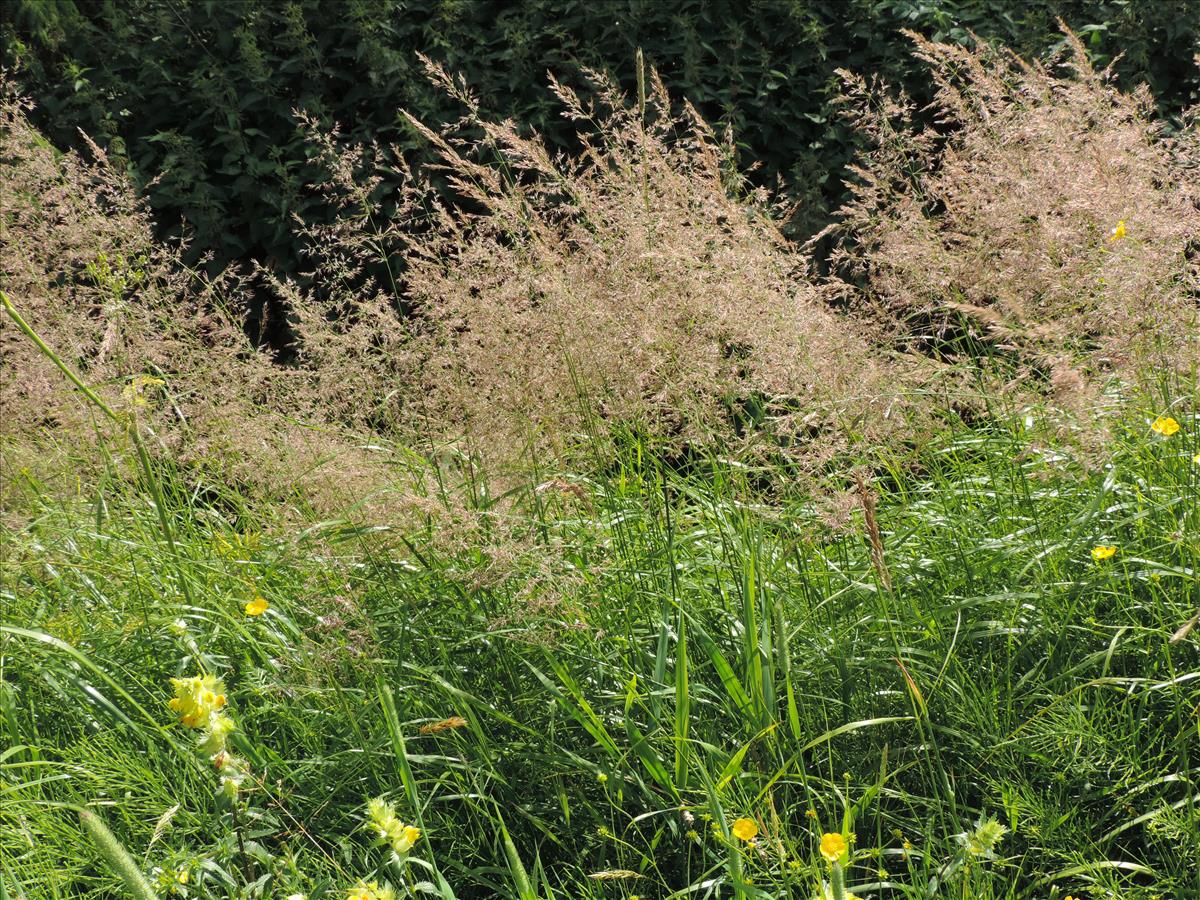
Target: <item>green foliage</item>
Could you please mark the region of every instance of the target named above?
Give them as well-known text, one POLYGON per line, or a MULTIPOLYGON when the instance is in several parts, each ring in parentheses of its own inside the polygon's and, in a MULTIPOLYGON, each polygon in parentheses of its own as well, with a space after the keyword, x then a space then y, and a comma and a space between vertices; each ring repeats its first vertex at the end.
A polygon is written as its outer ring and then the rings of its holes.
MULTIPOLYGON (((483 526, 461 543, 413 528, 398 537, 333 521, 272 531, 275 511, 262 507, 235 527, 162 467, 154 504, 142 486, 116 475, 69 498, 22 474, 4 495, 22 526, 4 532, 0 681, 8 749, 0 754, 0 854, 11 882, 32 896, 113 896, 118 888, 62 810, 100 799, 142 867, 178 896, 338 896, 360 879, 407 883, 414 895, 521 898, 669 897, 711 886, 714 896, 812 898, 831 871, 816 851, 822 831, 853 832, 845 880, 860 896, 885 881, 906 897, 1190 896, 1200 888, 1200 842, 1195 791, 1199 654, 1195 637, 1169 640, 1200 604, 1200 475, 1194 393, 1186 387, 1113 423, 1114 443, 1086 469, 1069 462, 1053 439, 1058 423, 1039 410, 960 427, 877 472, 880 560, 855 515, 841 528, 780 471, 750 471, 712 459, 675 473, 631 439, 614 468, 546 490, 518 483, 505 496, 476 477, 466 500, 483 526), (190 734, 172 724, 170 677, 200 670, 223 677, 251 771, 240 819, 213 803, 213 768, 197 761, 190 734), (381 795, 423 831, 406 870, 389 861, 363 828, 363 802, 381 795), (1147 420, 1169 410, 1183 426, 1169 438, 1151 432, 1147 420), (257 592, 271 601, 265 616, 246 617, 242 604, 257 592), (757 821, 754 847, 732 834, 739 817, 757 821), (1097 543, 1119 548, 1110 560, 1090 558, 1097 543), (174 548, 151 505, 169 514, 174 548), (486 531, 510 528, 500 545, 486 531)), ((445 490, 424 503, 453 502, 447 466, 445 490)))
POLYGON ((1062 0, 1013 4, 1010 0, 617 0, 531 0, 520 4, 488 0, 292 0, 286 3, 155 0, 18 0, 3 31, 5 57, 39 105, 38 122, 61 146, 76 142, 79 127, 94 137, 145 188, 163 226, 176 230, 183 219, 195 232, 195 254, 213 250, 218 262, 255 257, 279 273, 301 269, 292 217, 318 221, 330 214, 308 185, 322 176, 292 113, 299 108, 343 129, 345 137, 394 145, 413 160, 422 161, 423 145, 397 115, 402 108, 435 125, 461 112, 425 80, 415 53, 423 52, 466 76, 489 109, 543 132, 559 147, 571 149, 572 137, 544 83, 547 70, 569 79, 582 65, 611 70, 632 91, 639 46, 677 98, 691 99, 709 119, 732 125, 746 166, 760 165, 756 178, 781 185, 804 208, 796 228, 806 234, 824 225, 827 210, 842 198, 842 170, 859 140, 837 112, 838 66, 879 76, 928 100, 928 80, 917 72, 899 28, 908 27, 957 41, 969 41, 971 32, 1006 42, 1022 53, 1038 53, 1059 42, 1056 14, 1085 36, 1100 62, 1124 53, 1118 68, 1126 79, 1146 80, 1168 113, 1200 98, 1200 84, 1191 62, 1200 28, 1200 7, 1188 0, 1062 0))

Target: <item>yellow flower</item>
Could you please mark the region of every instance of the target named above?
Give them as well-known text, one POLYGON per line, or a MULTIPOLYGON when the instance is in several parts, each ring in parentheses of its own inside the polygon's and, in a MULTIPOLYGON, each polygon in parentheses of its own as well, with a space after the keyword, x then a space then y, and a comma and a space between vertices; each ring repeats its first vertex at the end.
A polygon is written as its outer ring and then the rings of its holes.
POLYGON ((379 797, 368 801, 367 810, 370 828, 375 834, 380 843, 387 844, 398 854, 402 855, 408 853, 422 834, 418 828, 401 822, 397 816, 393 805, 379 797))
POLYGON ((374 881, 369 882, 361 881, 347 892, 347 900, 394 900, 395 896, 393 889, 387 886, 381 887, 374 881))
POLYGON ((827 833, 822 836, 820 844, 820 852, 823 857, 831 863, 838 862, 847 852, 848 846, 846 841, 840 833, 827 833))
POLYGON ((260 616, 270 608, 268 602, 260 596, 257 596, 253 599, 245 604, 244 611, 247 616, 255 617, 260 616))
POLYGON ((170 708, 180 714, 181 720, 185 726, 196 728, 210 726, 210 720, 227 704, 222 681, 211 674, 186 678, 175 678, 171 680, 176 695, 167 703, 170 708))
POLYGON ((1107 545, 1098 545, 1091 550, 1091 556, 1094 561, 1102 561, 1110 558, 1116 553, 1117 549, 1115 546, 1107 545))
POLYGON ((419 838, 421 833, 417 827, 410 825, 406 825, 400 830, 399 837, 399 841, 393 844, 394 848, 399 853, 404 853, 411 849, 419 838))
POLYGON ((1180 425, 1175 419, 1169 416, 1159 416, 1151 425, 1151 430, 1167 438, 1180 430, 1180 425))
POLYGON ((978 821, 976 827, 969 833, 957 836, 958 840, 971 856, 990 860, 995 858, 994 849, 1010 830, 993 817, 983 815, 978 821))
POLYGON ((1200 453, 1197 453, 1193 458, 1193 463, 1197 465, 1200 465, 1200 453))
POLYGON ((1109 237, 1109 241, 1112 242, 1126 237, 1127 232, 1125 220, 1119 220, 1116 226, 1111 231, 1109 237))
POLYGON ((214 764, 220 775, 220 794, 231 802, 236 801, 242 784, 250 775, 249 763, 244 759, 222 752, 214 760, 214 764))
POLYGON ((731 829, 734 836, 745 842, 750 841, 756 837, 759 829, 756 822, 750 818, 743 817, 736 820, 731 829))

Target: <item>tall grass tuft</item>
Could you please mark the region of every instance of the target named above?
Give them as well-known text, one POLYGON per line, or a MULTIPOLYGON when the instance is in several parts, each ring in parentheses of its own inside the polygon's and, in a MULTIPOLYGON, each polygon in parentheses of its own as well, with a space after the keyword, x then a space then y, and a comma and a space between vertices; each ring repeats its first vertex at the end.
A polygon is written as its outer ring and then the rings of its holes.
POLYGON ((324 190, 341 193, 343 219, 312 234, 315 279, 326 293, 306 296, 282 284, 301 322, 300 358, 333 405, 371 414, 425 440, 452 441, 503 464, 544 454, 564 458, 594 453, 630 430, 667 452, 769 448, 816 469, 855 439, 883 440, 904 426, 912 368, 883 351, 865 322, 832 312, 818 292, 803 253, 783 237, 765 193, 750 190, 735 171, 731 141, 719 138, 686 102, 680 115, 653 71, 633 103, 604 75, 587 71, 590 88, 582 93, 552 79, 565 116, 578 127, 579 157, 557 156, 513 123, 490 121, 465 83, 430 63, 430 76, 463 104, 464 118, 440 133, 411 118, 411 125, 442 155, 437 174, 458 194, 458 205, 444 206, 416 179, 394 198, 390 218, 363 180, 380 148, 339 147, 333 136, 316 137, 332 176, 324 190))

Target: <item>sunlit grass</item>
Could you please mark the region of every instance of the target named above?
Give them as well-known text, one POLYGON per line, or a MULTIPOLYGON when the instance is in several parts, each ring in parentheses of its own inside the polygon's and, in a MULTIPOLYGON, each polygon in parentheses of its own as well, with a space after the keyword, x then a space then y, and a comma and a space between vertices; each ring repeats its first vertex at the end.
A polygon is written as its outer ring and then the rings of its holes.
POLYGON ((860 511, 838 531, 779 472, 765 495, 762 475, 716 459, 673 470, 633 443, 605 473, 563 479, 579 489, 518 489, 500 502, 474 482, 475 513, 504 519, 505 539, 523 547, 498 576, 484 577, 495 544, 451 544, 325 522, 297 534, 202 502, 181 484, 162 482, 174 553, 145 487, 118 476, 70 499, 10 473, 7 502, 25 524, 4 534, 0 840, 5 886, 12 896, 114 895, 122 882, 78 825, 77 806, 98 811, 147 873, 195 896, 339 896, 362 880, 441 895, 533 897, 816 896, 834 872, 819 850, 823 833, 846 835, 845 884, 858 895, 963 897, 1182 896, 1200 888, 1196 777, 1200 662, 1195 635, 1169 640, 1200 606, 1200 466, 1194 464, 1200 424, 1182 400, 1173 411, 1181 430, 1168 436, 1150 429, 1157 410, 1125 417, 1106 457, 1085 468, 1035 438, 1024 417, 955 429, 874 478, 883 560, 874 561, 860 511), (252 771, 234 813, 216 799, 218 777, 170 709, 171 679, 204 671, 223 677, 238 725, 230 744, 252 771), (381 796, 422 834, 402 861, 364 829, 366 801, 381 796), (987 853, 972 853, 971 833, 992 820, 1008 829, 987 853), (245 613, 257 596, 269 604, 260 616, 245 613), (1116 547, 1109 559, 1093 559, 1096 545, 1116 547))

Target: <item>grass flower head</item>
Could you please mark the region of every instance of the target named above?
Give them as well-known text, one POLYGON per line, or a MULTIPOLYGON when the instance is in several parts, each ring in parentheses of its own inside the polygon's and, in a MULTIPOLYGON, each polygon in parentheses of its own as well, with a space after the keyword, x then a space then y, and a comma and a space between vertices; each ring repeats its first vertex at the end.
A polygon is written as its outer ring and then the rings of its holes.
POLYGON ((146 395, 147 389, 165 385, 165 380, 142 374, 133 376, 122 391, 122 398, 129 407, 134 408, 146 406, 148 401, 146 395))

